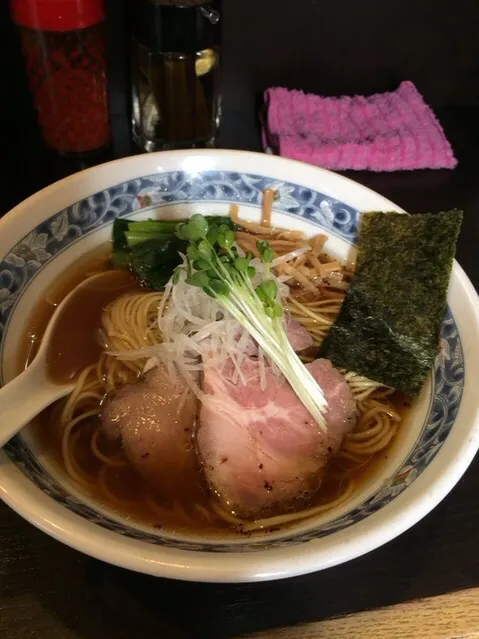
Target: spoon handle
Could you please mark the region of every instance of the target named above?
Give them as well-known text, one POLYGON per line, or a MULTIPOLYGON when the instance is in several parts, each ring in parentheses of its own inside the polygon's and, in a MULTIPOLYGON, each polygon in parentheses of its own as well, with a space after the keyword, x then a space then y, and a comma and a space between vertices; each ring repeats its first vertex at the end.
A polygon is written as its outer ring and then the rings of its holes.
POLYGON ((0 389, 0 447, 4 446, 15 434, 50 404, 71 392, 72 386, 62 386, 53 384, 40 374, 36 366, 32 365, 10 382, 0 389))

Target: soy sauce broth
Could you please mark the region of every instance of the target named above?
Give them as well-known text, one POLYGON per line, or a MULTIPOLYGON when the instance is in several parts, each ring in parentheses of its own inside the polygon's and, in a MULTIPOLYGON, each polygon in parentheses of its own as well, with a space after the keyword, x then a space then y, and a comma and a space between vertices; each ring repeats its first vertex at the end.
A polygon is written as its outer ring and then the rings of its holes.
POLYGON ((103 351, 103 347, 101 335, 101 317, 103 309, 111 302, 121 295, 135 290, 139 288, 128 271, 116 270, 107 270, 92 281, 79 287, 67 302, 53 331, 47 353, 47 368, 49 377, 56 383, 66 383, 77 378, 83 369, 97 362, 103 351))
MULTIPOLYGON (((93 251, 71 266, 51 285, 44 291, 34 307, 27 322, 27 328, 25 338, 22 342, 22 346, 19 352, 18 368, 20 372, 26 368, 35 357, 48 324, 56 308, 73 289, 87 278, 93 275, 110 269, 110 246, 106 244, 93 251)), ((80 325, 82 309, 80 309, 80 314, 74 318, 75 325, 80 325)))

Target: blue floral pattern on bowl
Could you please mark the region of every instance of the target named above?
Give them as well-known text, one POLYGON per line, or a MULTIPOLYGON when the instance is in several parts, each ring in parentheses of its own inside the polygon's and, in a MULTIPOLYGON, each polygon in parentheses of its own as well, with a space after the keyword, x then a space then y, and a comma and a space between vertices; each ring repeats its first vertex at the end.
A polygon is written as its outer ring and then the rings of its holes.
MULTIPOLYGON (((278 182, 265 176, 213 171, 192 174, 176 171, 131 180, 91 196, 54 215, 22 239, 0 263, 0 359, 3 352, 3 338, 16 305, 25 288, 49 261, 72 243, 121 216, 127 216, 142 208, 194 202, 236 203, 260 206, 264 188, 275 188, 280 194, 274 208, 283 213, 302 217, 327 232, 355 244, 360 213, 342 202, 305 187, 285 182, 278 182)), ((71 495, 39 462, 20 436, 13 438, 5 448, 6 453, 30 480, 52 498, 73 512, 98 525, 128 537, 148 543, 204 552, 244 552, 297 544, 324 536, 357 523, 388 504, 406 489, 428 466, 442 447, 453 425, 461 402, 465 377, 463 350, 454 318, 448 308, 441 333, 440 346, 433 377, 430 412, 414 448, 392 477, 373 495, 345 514, 304 533, 285 532, 279 539, 254 539, 240 545, 220 541, 209 543, 185 539, 173 539, 153 530, 149 533, 126 522, 120 522, 71 495)))

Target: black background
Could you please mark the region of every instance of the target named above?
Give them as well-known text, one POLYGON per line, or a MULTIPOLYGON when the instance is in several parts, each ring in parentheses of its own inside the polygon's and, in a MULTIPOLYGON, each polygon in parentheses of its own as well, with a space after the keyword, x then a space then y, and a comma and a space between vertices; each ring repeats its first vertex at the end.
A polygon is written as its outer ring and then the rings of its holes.
MULTIPOLYGON (((364 557, 325 572, 269 584, 233 585, 201 585, 155 579, 118 569, 79 554, 37 531, 5 506, 0 505, 0 638, 91 639, 141 637, 221 639, 264 628, 298 623, 479 584, 479 553, 476 546, 479 523, 479 461, 475 462, 447 499, 418 525, 384 547, 364 557)), ((475 0, 375 0, 326 2, 318 0, 224 0, 223 116, 222 147, 260 149, 256 111, 262 91, 273 84, 333 95, 393 90, 401 80, 412 80, 435 109, 460 161, 457 170, 385 174, 354 173, 350 175, 410 210, 435 211, 455 206, 465 209, 466 216, 458 247, 458 258, 475 285, 479 286, 479 3, 475 0)), ((7 1, 0 5, 1 78, 0 159, 0 210, 2 214, 26 196, 85 165, 61 160, 43 147, 36 125, 23 70, 17 34, 8 17, 7 1)), ((101 160, 134 152, 128 136, 128 49, 125 44, 127 28, 123 0, 108 0, 108 52, 110 67, 110 92, 114 139, 112 151, 101 160)))

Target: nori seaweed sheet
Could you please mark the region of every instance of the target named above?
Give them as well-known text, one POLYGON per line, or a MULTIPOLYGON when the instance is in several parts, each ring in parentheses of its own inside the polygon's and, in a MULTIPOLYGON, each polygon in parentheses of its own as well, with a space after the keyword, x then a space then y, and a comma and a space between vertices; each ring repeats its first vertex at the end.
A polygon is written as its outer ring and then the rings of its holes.
POLYGON ((363 215, 360 228, 358 253, 354 277, 337 319, 321 346, 321 356, 328 358, 336 365, 413 396, 419 393, 433 365, 438 349, 438 340, 447 305, 447 294, 456 244, 463 218, 463 211, 453 210, 436 214, 407 215, 387 212, 371 212, 363 215))

